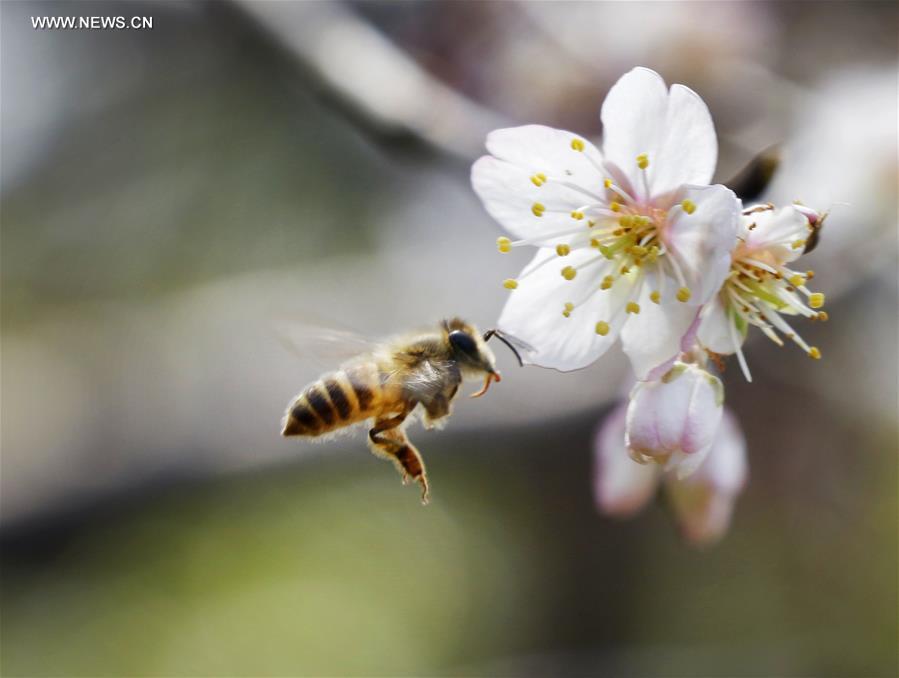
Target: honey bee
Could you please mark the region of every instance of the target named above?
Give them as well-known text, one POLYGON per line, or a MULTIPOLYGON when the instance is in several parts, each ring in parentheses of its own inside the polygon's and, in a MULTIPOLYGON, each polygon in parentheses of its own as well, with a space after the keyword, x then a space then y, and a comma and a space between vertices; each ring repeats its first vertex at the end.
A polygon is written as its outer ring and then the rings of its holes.
POLYGON ((306 387, 288 406, 283 422, 282 436, 319 437, 353 425, 369 421, 368 444, 375 455, 392 461, 406 484, 413 480, 420 485, 422 504, 428 503, 429 488, 426 470, 419 451, 409 440, 405 431, 406 426, 420 411, 425 428, 432 428, 445 422, 450 414, 453 400, 464 378, 484 379, 483 387, 471 397, 483 396, 493 381, 501 380, 494 355, 486 343, 493 336, 497 336, 518 356, 517 350, 497 331, 492 330, 481 336, 474 326, 458 318, 443 321, 433 330, 398 337, 357 356, 306 387))

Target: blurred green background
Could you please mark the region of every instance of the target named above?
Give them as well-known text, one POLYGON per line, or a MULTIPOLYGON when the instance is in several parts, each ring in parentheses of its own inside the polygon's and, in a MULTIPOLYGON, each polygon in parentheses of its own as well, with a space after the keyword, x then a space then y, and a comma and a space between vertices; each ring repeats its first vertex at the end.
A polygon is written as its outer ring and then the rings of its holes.
POLYGON ((895 676, 897 667, 897 7, 891 2, 701 3, 429 2, 301 3, 3 2, 0 6, 2 150, 2 473, 0 673, 10 676, 424 676, 895 676), (783 142, 785 162, 764 198, 833 209, 819 247, 809 259, 828 298, 829 323, 802 326, 803 335, 825 353, 820 363, 762 340, 748 345, 753 384, 728 364, 727 397, 750 442, 750 480, 725 541, 704 551, 682 544, 662 501, 628 523, 599 517, 591 495, 593 432, 620 394, 627 365, 618 351, 577 374, 517 368, 507 353, 499 355, 505 379, 481 401, 462 401, 445 432, 411 431, 430 468, 432 504, 424 509, 390 466, 368 454, 361 435, 318 446, 278 437, 280 416, 289 399, 328 365, 292 354, 278 338, 290 323, 330 324, 376 336, 459 314, 491 327, 505 298, 499 281, 517 271, 528 254, 499 256, 493 243, 499 233, 468 186, 468 170, 490 128, 536 121, 599 137, 598 109, 609 85, 637 64, 698 90, 710 106, 720 136, 719 180, 726 180, 761 149, 783 142), (33 31, 31 16, 153 16, 152 31, 33 31))

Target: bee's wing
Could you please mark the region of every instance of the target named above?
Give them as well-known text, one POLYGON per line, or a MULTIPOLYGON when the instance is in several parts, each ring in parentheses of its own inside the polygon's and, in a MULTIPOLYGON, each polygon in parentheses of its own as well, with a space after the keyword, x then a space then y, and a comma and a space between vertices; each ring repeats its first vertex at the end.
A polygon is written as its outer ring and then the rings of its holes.
POLYGON ((357 356, 374 351, 380 342, 350 331, 326 327, 294 323, 286 323, 276 327, 276 335, 285 348, 303 360, 311 360, 321 364, 331 366, 357 356))

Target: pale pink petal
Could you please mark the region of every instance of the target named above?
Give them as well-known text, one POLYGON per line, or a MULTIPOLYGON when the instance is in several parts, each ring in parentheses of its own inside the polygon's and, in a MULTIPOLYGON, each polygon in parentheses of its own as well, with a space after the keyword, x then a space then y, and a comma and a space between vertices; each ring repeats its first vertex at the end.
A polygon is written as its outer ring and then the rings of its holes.
POLYGON ((625 428, 626 404, 622 403, 605 418, 594 439, 594 498, 597 506, 602 513, 620 517, 628 517, 642 509, 654 494, 660 475, 660 466, 653 464, 640 464, 629 457, 625 444, 625 428))
MULTIPOLYGON (((562 278, 561 271, 565 266, 575 266, 601 258, 600 253, 590 249, 574 249, 568 257, 559 258, 553 249, 541 249, 519 278, 518 289, 512 290, 498 322, 499 329, 531 346, 534 350, 523 350, 522 357, 527 363, 567 371, 583 368, 595 361, 614 343, 625 319, 624 307, 630 291, 626 279, 622 279, 609 290, 600 291, 597 279, 589 267, 581 271, 574 280, 569 281, 562 278), (566 302, 575 303, 585 302, 570 313, 569 317, 562 316, 566 302), (596 332, 596 324, 601 321, 608 323, 608 332, 604 337, 596 332)), ((590 265, 598 267, 601 261, 590 265)))
MULTIPOLYGON (((731 263, 731 253, 736 243, 737 226, 740 218, 740 202, 731 190, 721 185, 699 187, 686 187, 677 192, 676 202, 690 201, 692 213, 678 205, 669 210, 668 219, 662 234, 662 239, 669 251, 665 256, 673 257, 683 277, 685 285, 691 292, 689 303, 699 305, 706 303, 718 291, 729 272, 731 263)), ((676 277, 671 280, 676 285, 680 284, 676 277)))
POLYGON ((744 487, 748 473, 745 440, 735 417, 730 411, 725 411, 710 452, 696 472, 686 479, 678 479, 672 475, 665 476, 666 489, 678 522, 685 537, 695 544, 710 544, 720 539, 726 532, 729 526, 736 498, 744 487))

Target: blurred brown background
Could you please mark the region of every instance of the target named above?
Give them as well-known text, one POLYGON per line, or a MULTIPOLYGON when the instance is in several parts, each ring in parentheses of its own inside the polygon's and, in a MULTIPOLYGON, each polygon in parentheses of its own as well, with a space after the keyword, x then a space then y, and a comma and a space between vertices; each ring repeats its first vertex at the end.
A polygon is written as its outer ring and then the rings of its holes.
POLYGON ((896 676, 897 670, 897 6, 891 2, 700 3, 432 2, 298 3, 2 2, 2 23, 2 635, 2 675, 896 676), (591 496, 591 435, 618 394, 626 366, 619 352, 576 374, 517 368, 506 352, 499 354, 506 378, 481 401, 460 401, 447 431, 412 431, 430 467, 433 500, 425 510, 388 465, 367 453, 362 436, 316 446, 277 436, 286 402, 325 366, 296 357, 279 343, 279 327, 296 321, 330 324, 376 336, 459 313, 488 328, 506 298, 501 284, 529 255, 499 257, 493 244, 499 233, 468 186, 468 170, 490 128, 535 121, 599 137, 598 107, 611 83, 637 64, 699 91, 710 106, 720 136, 720 181, 772 143, 784 143, 784 164, 764 198, 833 209, 820 245, 808 260, 828 298, 829 324, 804 324, 802 333, 825 354, 821 363, 758 339, 747 347, 754 384, 728 365, 727 396, 749 439, 751 477, 726 540, 701 552, 681 544, 662 502, 629 523, 599 517, 591 496), (148 31, 33 31, 30 16, 153 16, 148 31))

